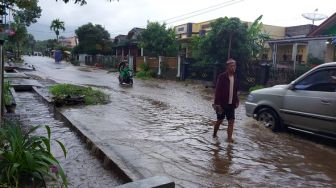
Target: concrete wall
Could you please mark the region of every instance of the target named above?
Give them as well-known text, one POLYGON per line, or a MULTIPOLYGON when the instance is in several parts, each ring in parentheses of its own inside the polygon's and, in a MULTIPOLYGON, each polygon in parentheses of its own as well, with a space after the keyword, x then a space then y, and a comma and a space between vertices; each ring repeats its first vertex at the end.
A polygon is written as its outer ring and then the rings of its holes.
MULTIPOLYGON (((167 64, 170 69, 177 69, 177 57, 164 57, 164 58, 163 62, 167 64)), ((149 64, 150 68, 158 68, 159 66, 159 59, 155 57, 147 57, 147 63, 149 64)), ((144 63, 144 57, 136 57, 137 65, 137 70, 141 70, 140 65, 144 63)))
POLYGON ((262 31, 267 34, 273 39, 280 39, 284 38, 285 34, 285 27, 278 26, 266 25, 264 23, 262 31))
MULTIPOLYGON (((169 79, 175 79, 177 74, 178 65, 178 61, 177 57, 164 57, 163 62, 163 64, 161 64, 161 77, 169 79), (164 68, 166 65, 166 69, 164 68)), ((157 75, 158 72, 159 64, 159 59, 155 57, 147 57, 147 62, 149 65, 150 69, 154 71, 157 75)), ((136 70, 139 71, 141 71, 141 64, 145 63, 144 62, 144 57, 136 57, 137 66, 136 70)))
POLYGON ((334 51, 336 47, 331 44, 328 44, 326 48, 326 51, 325 62, 332 62, 336 61, 336 59, 334 59, 334 55, 335 51, 334 51))
POLYGON ((87 54, 79 54, 79 62, 81 63, 85 63, 85 56, 87 56, 87 54))
POLYGON ((306 36, 311 30, 312 32, 312 29, 316 27, 316 26, 309 24, 307 25, 303 25, 288 27, 287 26, 285 30, 285 34, 287 37, 302 36, 306 36))

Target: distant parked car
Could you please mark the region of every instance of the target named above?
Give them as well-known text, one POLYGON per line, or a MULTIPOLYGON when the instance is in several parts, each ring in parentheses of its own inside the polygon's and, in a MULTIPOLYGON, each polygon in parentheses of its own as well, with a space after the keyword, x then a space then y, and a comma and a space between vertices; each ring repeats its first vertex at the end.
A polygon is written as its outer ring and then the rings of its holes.
POLYGON ((254 91, 249 94, 245 103, 246 111, 246 115, 254 118, 262 122, 266 126, 275 131, 279 130, 288 126, 290 128, 320 135, 336 137, 336 62, 331 63, 325 63, 314 68, 287 85, 279 85, 254 91))
POLYGON ((33 56, 42 56, 42 53, 40 52, 33 52, 33 56))

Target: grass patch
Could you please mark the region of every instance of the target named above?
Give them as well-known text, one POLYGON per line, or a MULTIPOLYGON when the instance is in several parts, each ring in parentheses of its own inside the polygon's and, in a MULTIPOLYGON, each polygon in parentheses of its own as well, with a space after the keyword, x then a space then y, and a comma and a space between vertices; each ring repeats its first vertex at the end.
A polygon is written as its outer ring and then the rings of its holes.
POLYGON ((141 71, 137 73, 136 74, 136 78, 143 79, 149 79, 153 78, 155 73, 151 71, 141 71))
POLYGON ((50 92, 58 99, 80 98, 84 98, 84 104, 87 105, 106 104, 108 101, 108 96, 104 93, 98 90, 93 89, 90 87, 86 87, 69 84, 59 84, 55 85, 50 88, 50 92))

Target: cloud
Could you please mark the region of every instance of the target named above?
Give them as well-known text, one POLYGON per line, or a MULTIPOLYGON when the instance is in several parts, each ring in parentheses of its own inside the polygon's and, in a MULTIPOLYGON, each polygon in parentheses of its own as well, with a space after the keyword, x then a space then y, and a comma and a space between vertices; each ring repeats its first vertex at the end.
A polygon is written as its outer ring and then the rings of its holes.
MULTIPOLYGON (((41 32, 35 32, 35 38, 47 37, 49 35, 54 38, 53 32, 49 28, 51 21, 57 18, 65 22, 66 31, 60 34, 65 36, 74 35, 74 30, 81 26, 90 22, 94 24, 99 24, 103 26, 110 32, 111 36, 115 36, 119 34, 125 34, 134 27, 145 27, 148 21, 161 21, 198 10, 201 10, 211 6, 227 2, 232 2, 232 0, 122 0, 109 2, 108 0, 89 0, 87 5, 82 6, 71 3, 66 4, 61 1, 49 0, 40 0, 39 4, 42 9, 42 15, 37 24, 31 27, 41 32)), ((198 15, 194 14, 195 15, 167 25, 172 26, 190 22, 200 22, 226 16, 231 17, 238 17, 242 20, 247 21, 254 21, 259 15, 263 14, 263 23, 271 25, 288 26, 293 25, 308 24, 312 22, 304 19, 301 14, 305 12, 311 12, 318 8, 319 13, 323 13, 329 16, 334 13, 333 4, 335 0, 325 0, 318 4, 311 1, 301 0, 273 0, 271 4, 269 0, 236 0, 237 3, 226 6, 198 15)))

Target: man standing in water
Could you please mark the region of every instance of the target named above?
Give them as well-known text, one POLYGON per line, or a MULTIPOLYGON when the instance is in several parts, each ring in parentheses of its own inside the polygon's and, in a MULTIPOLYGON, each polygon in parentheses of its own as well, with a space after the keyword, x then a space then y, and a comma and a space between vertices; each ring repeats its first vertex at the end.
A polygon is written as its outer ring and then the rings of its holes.
POLYGON ((220 125, 223 121, 226 116, 228 121, 227 136, 227 142, 233 142, 232 136, 233 132, 235 116, 235 108, 237 108, 239 104, 238 94, 237 96, 238 84, 236 74, 235 75, 236 69, 236 61, 230 57, 226 63, 227 66, 226 71, 220 74, 217 80, 216 88, 215 93, 214 107, 216 111, 217 116, 217 120, 214 126, 213 138, 216 138, 220 125))

